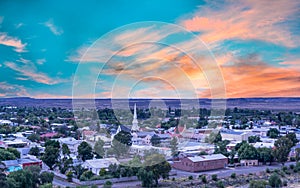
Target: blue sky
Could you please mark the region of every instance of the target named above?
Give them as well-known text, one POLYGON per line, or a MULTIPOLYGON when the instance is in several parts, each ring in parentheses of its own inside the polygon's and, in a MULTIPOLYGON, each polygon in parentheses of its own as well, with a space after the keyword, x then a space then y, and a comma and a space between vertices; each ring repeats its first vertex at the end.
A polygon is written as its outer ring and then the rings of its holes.
MULTIPOLYGON (((205 59, 209 58, 211 51, 215 62, 222 74, 217 76, 222 76, 227 97, 261 97, 284 96, 299 96, 300 44, 299 32, 300 28, 299 17, 300 3, 296 1, 288 3, 284 1, 277 1, 271 4, 267 1, 212 1, 205 2, 189 0, 163 0, 127 1, 123 0, 105 1, 32 1, 7 1, 0 1, 0 97, 25 96, 41 98, 71 98, 74 81, 83 54, 95 41, 109 32, 120 27, 126 28, 108 37, 111 50, 125 42, 121 36, 132 34, 137 41, 146 36, 153 36, 157 42, 166 42, 176 44, 181 43, 181 46, 196 45, 191 42, 191 37, 186 34, 172 32, 174 28, 161 27, 154 24, 154 28, 148 29, 149 25, 142 24, 135 28, 125 26, 137 22, 156 21, 179 25, 201 39, 206 44, 205 59)), ((85 87, 93 87, 75 97, 95 97, 99 98, 114 97, 177 97, 175 90, 187 97, 186 93, 194 93, 199 97, 211 97, 214 89, 211 85, 208 71, 195 69, 190 61, 181 53, 176 53, 163 46, 140 44, 136 49, 128 47, 123 54, 115 56, 109 63, 105 62, 104 70, 100 73, 96 88, 94 83, 85 87), (128 65, 133 62, 133 66, 125 70, 123 65, 128 65), (157 79, 144 77, 149 74, 157 79), (137 82, 139 82, 133 89, 132 84, 137 82), (136 53, 127 55, 132 50, 136 53), (111 84, 115 84, 115 88, 111 88, 111 84), (112 90, 120 91, 112 94, 112 90), (141 55, 144 59, 137 60, 141 55)), ((98 72, 98 66, 104 63, 97 56, 92 59, 93 51, 86 54, 81 77, 85 83, 89 83, 88 75, 94 75, 92 70, 98 72)), ((96 49, 98 54, 105 54, 105 48, 97 48, 97 44, 90 49, 96 49)), ((202 52, 192 50, 193 54, 202 52)))

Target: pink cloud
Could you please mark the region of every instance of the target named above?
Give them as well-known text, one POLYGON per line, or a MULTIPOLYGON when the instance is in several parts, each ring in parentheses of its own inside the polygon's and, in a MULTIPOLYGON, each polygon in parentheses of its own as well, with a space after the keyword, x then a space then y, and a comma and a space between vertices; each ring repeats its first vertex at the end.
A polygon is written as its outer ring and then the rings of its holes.
POLYGON ((294 14, 300 11, 300 1, 290 1, 280 0, 269 2, 271 1, 259 0, 246 0, 232 1, 228 0, 223 4, 217 4, 218 8, 206 7, 200 7, 198 11, 189 19, 180 20, 180 23, 187 29, 191 31, 201 32, 201 38, 209 44, 216 43, 229 39, 256 40, 260 40, 290 47, 294 47, 298 46, 300 39, 298 35, 293 34, 288 25, 283 25, 283 21, 288 21, 293 18, 294 14))
POLYGON ((12 37, 9 36, 5 33, 0 33, 0 44, 7 46, 13 47, 16 52, 25 52, 26 43, 24 44, 20 41, 22 40, 12 37))

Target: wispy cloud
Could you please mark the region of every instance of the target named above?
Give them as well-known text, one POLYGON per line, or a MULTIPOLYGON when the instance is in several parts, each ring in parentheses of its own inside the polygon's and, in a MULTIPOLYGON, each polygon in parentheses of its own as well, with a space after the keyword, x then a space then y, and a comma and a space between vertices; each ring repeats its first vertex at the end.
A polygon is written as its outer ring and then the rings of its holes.
POLYGON ((300 6, 300 1, 292 1, 288 2, 284 0, 271 1, 263 0, 240 0, 236 1, 228 0, 221 3, 206 4, 206 6, 201 6, 198 11, 193 14, 191 19, 187 16, 179 21, 186 29, 196 32, 201 32, 200 37, 206 42, 211 44, 221 42, 230 39, 255 40, 260 40, 270 42, 275 44, 282 45, 289 47, 294 47, 299 46, 300 39, 298 34, 293 33, 292 28, 294 26, 289 23, 292 20, 297 22, 299 18, 300 6))
POLYGON ((9 68, 15 71, 20 75, 24 77, 15 78, 21 80, 31 80, 36 82, 45 84, 50 85, 56 84, 59 83, 64 82, 66 81, 58 78, 52 78, 48 76, 44 73, 40 72, 37 71, 37 69, 32 62, 28 61, 27 64, 22 64, 24 65, 13 63, 15 62, 5 62, 4 64, 9 68))
POLYGON ((9 36, 5 33, 0 33, 0 44, 3 45, 13 47, 16 52, 24 52, 26 51, 25 48, 27 44, 25 43, 21 43, 23 42, 19 39, 18 38, 9 36))
POLYGON ((49 28, 51 32, 55 35, 59 35, 63 34, 63 30, 54 24, 53 20, 51 19, 44 23, 45 26, 49 28))
POLYGON ((29 95, 23 86, 13 84, 9 84, 6 82, 0 82, 0 97, 5 97, 22 96, 29 96, 29 95))

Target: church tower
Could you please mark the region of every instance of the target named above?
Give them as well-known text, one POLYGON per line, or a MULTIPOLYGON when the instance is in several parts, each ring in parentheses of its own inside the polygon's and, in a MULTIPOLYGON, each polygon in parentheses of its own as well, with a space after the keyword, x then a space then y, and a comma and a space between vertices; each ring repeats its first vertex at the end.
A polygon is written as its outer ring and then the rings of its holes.
POLYGON ((136 104, 134 104, 134 114, 133 118, 131 131, 134 132, 135 132, 139 131, 138 120, 137 119, 136 104))

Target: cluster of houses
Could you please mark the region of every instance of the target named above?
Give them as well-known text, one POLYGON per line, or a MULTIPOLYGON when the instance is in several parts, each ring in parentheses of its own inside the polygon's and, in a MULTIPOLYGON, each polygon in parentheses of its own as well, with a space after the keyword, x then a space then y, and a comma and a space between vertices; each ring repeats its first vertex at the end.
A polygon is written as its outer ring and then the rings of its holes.
MULTIPOLYGON (((76 139, 72 137, 60 138, 56 138, 61 145, 66 144, 70 151, 70 156, 75 164, 79 164, 83 167, 98 175, 101 169, 108 169, 109 165, 121 163, 117 159, 111 156, 105 156, 108 158, 87 160, 83 162, 78 159, 77 147, 84 141, 88 142, 93 146, 98 139, 104 140, 104 149, 110 148, 115 135, 122 131, 129 132, 132 136, 132 145, 130 148, 130 152, 136 155, 143 156, 146 151, 153 149, 166 156, 167 160, 171 158, 170 140, 174 137, 178 138, 178 149, 179 155, 177 159, 172 161, 172 167, 176 169, 193 172, 203 171, 224 168, 228 166, 228 158, 221 154, 213 154, 216 146, 204 142, 206 137, 216 130, 208 128, 196 129, 187 129, 183 126, 173 127, 167 130, 158 127, 153 130, 147 130, 139 128, 136 112, 136 106, 134 106, 134 114, 131 128, 120 124, 111 137, 107 137, 106 134, 91 130, 87 127, 80 129, 81 133, 80 139, 76 139), (151 140, 154 137, 160 140, 159 146, 152 145, 151 140), (209 155, 199 155, 200 152, 204 152, 209 155)), ((38 143, 29 141, 26 137, 34 132, 28 132, 16 133, 3 139, 0 134, 0 147, 4 148, 11 147, 16 148, 21 154, 21 158, 16 160, 1 161, 8 173, 17 170, 24 168, 25 166, 36 165, 43 167, 42 161, 28 154, 30 148, 38 146, 42 154, 45 148, 38 143)), ((239 130, 241 129, 220 128, 219 130, 223 140, 227 140, 231 142, 226 146, 229 151, 242 141, 248 141, 248 138, 255 135, 260 137, 261 142, 253 143, 254 148, 268 147, 269 148, 274 148, 275 139, 267 138, 267 131, 275 125, 271 122, 266 122, 261 126, 253 126, 253 129, 239 130)), ((291 132, 295 132, 298 138, 300 138, 300 132, 299 130, 286 126, 280 128, 280 134, 284 135, 291 132)), ((53 131, 40 135, 41 139, 52 139, 58 134, 53 131)), ((251 161, 240 161, 246 165, 258 165, 257 160, 251 161)), ((293 147, 290 155, 294 157, 296 148, 300 148, 300 144, 293 147)), ((11 123, 7 121, 0 120, 0 123, 11 123)), ((56 124, 52 126, 63 126, 56 124)), ((60 158, 63 158, 62 153, 60 158)))

